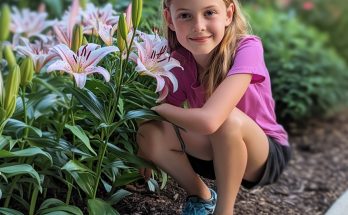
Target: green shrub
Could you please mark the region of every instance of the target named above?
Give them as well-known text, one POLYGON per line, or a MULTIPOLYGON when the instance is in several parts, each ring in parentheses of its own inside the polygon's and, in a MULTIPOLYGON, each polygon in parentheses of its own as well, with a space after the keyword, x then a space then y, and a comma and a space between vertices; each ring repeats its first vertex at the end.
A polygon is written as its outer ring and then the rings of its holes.
POLYGON ((309 10, 303 9, 303 1, 299 0, 295 0, 291 6, 291 7, 296 8, 297 13, 302 20, 307 23, 313 25, 320 30, 328 33, 330 40, 331 44, 335 47, 338 53, 344 57, 347 62, 348 58, 348 40, 343 38, 348 38, 348 32, 347 28, 348 24, 348 16, 346 15, 348 12, 348 5, 346 1, 338 0, 333 0, 329 1, 323 0, 319 0, 313 1, 313 9, 309 10))
POLYGON ((326 35, 300 22, 294 17, 268 9, 264 9, 260 10, 255 7, 248 7, 246 11, 250 16, 251 25, 255 34, 262 38, 265 52, 265 60, 271 76, 272 81, 273 95, 276 101, 278 116, 282 122, 286 124, 292 121, 301 122, 310 117, 325 115, 347 100, 348 95, 346 90, 348 77, 347 66, 343 60, 327 45, 328 40, 326 35))

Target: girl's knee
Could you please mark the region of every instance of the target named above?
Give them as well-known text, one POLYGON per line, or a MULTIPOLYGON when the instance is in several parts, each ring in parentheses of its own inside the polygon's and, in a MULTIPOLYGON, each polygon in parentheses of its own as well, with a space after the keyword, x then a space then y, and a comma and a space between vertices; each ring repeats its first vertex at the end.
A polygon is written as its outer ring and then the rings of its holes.
POLYGON ((220 135, 222 134, 233 135, 241 135, 242 131, 241 133, 243 122, 243 118, 239 111, 237 110, 233 110, 229 115, 227 118, 219 128, 216 133, 220 135))
POLYGON ((159 150, 157 149, 163 145, 163 141, 168 129, 166 123, 167 122, 157 121, 150 121, 140 126, 137 132, 136 139, 138 145, 140 149, 144 152, 154 153, 159 150))
POLYGON ((151 121, 141 125, 138 129, 136 137, 137 138, 137 142, 138 144, 142 144, 145 141, 149 141, 153 142, 155 138, 159 138, 163 129, 160 121, 151 121))

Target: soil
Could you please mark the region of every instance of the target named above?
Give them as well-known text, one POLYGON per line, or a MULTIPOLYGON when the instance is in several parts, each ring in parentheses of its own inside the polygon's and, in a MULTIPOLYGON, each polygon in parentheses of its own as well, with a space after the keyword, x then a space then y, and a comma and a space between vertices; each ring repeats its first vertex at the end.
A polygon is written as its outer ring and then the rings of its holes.
MULTIPOLYGON (((348 109, 334 117, 324 120, 315 120, 307 123, 307 129, 291 129, 290 142, 293 150, 292 155, 292 159, 287 168, 277 183, 261 188, 247 191, 241 188, 235 206, 235 214, 245 215, 284 214, 308 214, 315 215, 324 214, 338 197, 348 188, 348 109)), ((185 197, 185 191, 181 188, 171 179, 170 179, 166 187, 158 193, 154 193, 147 190, 145 186, 129 186, 125 188, 133 193, 133 194, 123 199, 116 207, 120 214, 125 215, 171 215, 180 214, 185 197)), ((205 180, 210 186, 214 187, 214 181, 205 180)))

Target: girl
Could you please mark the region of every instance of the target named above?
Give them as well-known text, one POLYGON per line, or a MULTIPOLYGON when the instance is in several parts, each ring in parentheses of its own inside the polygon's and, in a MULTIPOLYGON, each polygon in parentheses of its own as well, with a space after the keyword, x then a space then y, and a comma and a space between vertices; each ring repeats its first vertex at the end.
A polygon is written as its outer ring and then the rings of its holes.
MULTIPOLYGON (((178 80, 179 88, 175 93, 169 93, 166 102, 152 108, 171 123, 165 122, 151 121, 140 126, 137 136, 137 142, 139 146, 138 155, 151 161, 170 175, 186 190, 189 196, 183 210, 183 214, 233 214, 235 200, 240 187, 251 188, 272 183, 277 180, 290 158, 290 152, 286 130, 276 122, 269 75, 263 59, 263 49, 260 39, 255 36, 248 35, 247 24, 242 13, 237 0, 164 0, 163 4, 169 47, 172 56, 179 60, 184 69, 173 69, 172 71, 178 80), (216 180, 218 199, 216 192, 208 188, 198 175, 216 180), (189 108, 181 108, 183 101, 187 101, 189 108)), ((151 170, 145 168, 140 170, 141 174, 147 179, 151 176, 151 170)))

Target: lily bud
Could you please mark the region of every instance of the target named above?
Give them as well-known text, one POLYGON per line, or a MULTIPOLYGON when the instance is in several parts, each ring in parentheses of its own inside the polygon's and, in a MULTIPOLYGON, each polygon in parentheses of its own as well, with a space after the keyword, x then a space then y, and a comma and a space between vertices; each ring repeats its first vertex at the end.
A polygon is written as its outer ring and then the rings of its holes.
POLYGON ((1 9, 0 20, 0 30, 1 28, 0 35, 0 42, 7 40, 8 36, 9 36, 10 30, 11 14, 10 9, 8 5, 4 4, 1 9))
POLYGON ((119 18, 118 27, 118 31, 120 31, 121 37, 124 38, 122 39, 126 41, 127 39, 128 32, 128 28, 124 14, 121 14, 119 18))
POLYGON ((33 77, 34 69, 34 64, 31 58, 30 57, 26 57, 22 62, 20 66, 21 78, 21 82, 19 83, 23 86, 26 86, 31 83, 33 77))
POLYGON ((88 41, 86 37, 84 35, 82 45, 87 45, 88 43, 88 41))
POLYGON ((141 0, 132 0, 132 21, 135 29, 136 28, 139 26, 141 18, 142 13, 143 1, 141 0))
MULTIPOLYGON (((3 81, 2 74, 0 71, 0 108, 1 108, 4 102, 4 90, 3 81)), ((1 122, 1 118, 0 120, 1 122)))
POLYGON ((10 71, 6 81, 5 91, 4 108, 6 112, 6 118, 10 118, 14 112, 15 110, 16 104, 16 100, 18 93, 20 81, 20 69, 18 65, 15 65, 10 71))
POLYGON ((121 54, 124 50, 125 50, 126 46, 125 40, 122 38, 121 33, 118 29, 117 34, 117 45, 120 51, 121 54))
POLYGON ((17 65, 15 56, 14 55, 12 51, 12 48, 8 45, 7 44, 4 48, 4 56, 7 61, 10 71, 15 65, 17 65))
POLYGON ((86 7, 88 0, 80 0, 80 6, 84 11, 86 8, 86 7))
POLYGON ((83 27, 80 25, 76 24, 74 27, 73 32, 72 45, 71 49, 75 52, 77 52, 77 50, 81 47, 83 40, 83 27))

